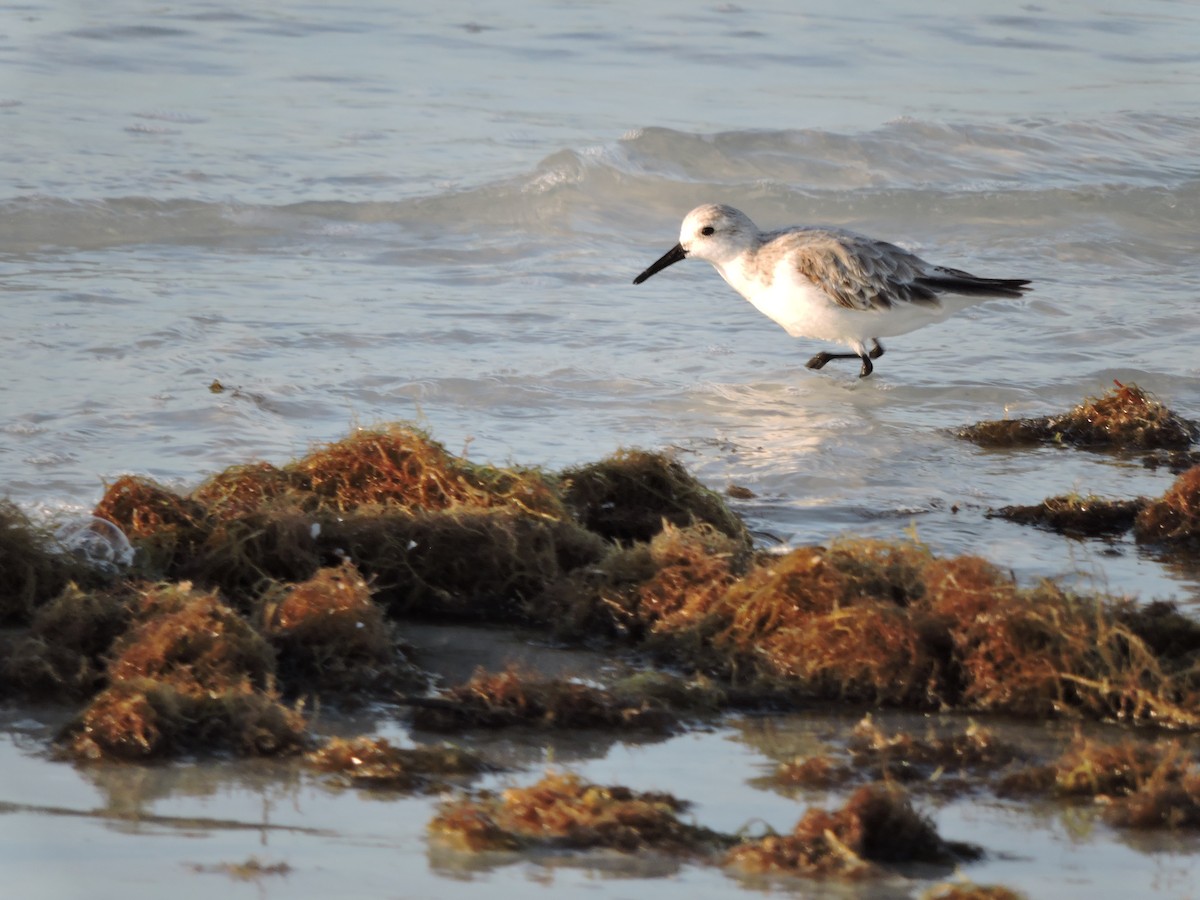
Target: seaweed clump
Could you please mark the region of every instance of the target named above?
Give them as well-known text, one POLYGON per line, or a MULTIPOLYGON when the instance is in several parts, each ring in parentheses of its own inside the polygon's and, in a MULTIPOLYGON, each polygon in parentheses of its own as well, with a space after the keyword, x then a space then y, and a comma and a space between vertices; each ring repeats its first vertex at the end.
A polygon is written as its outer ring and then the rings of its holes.
POLYGON ((282 705, 273 693, 236 688, 204 694, 190 693, 169 682, 150 680, 118 682, 100 693, 65 732, 60 747, 66 755, 85 762, 104 758, 142 761, 193 752, 227 752, 241 756, 263 756, 286 755, 301 751, 308 743, 303 716, 297 710, 282 705))
POLYGON ((147 478, 126 475, 119 478, 108 487, 92 514, 116 524, 136 548, 135 562, 139 570, 154 577, 173 574, 199 553, 214 524, 205 506, 196 500, 181 495, 147 478))
POLYGON ((931 736, 921 739, 901 731, 890 735, 881 730, 868 716, 855 728, 849 744, 854 764, 860 768, 867 768, 875 778, 905 781, 941 779, 946 772, 988 772, 1003 768, 1026 757, 1020 748, 999 738, 989 730, 973 723, 961 731, 947 736, 931 736))
POLYGON ((723 581, 695 583, 691 578, 669 579, 662 597, 653 590, 660 577, 643 588, 643 604, 656 612, 651 625, 655 641, 698 667, 731 680, 739 688, 769 695, 783 692, 814 697, 924 706, 932 702, 936 664, 925 643, 922 627, 907 609, 921 589, 920 572, 929 555, 917 545, 864 541, 842 541, 829 548, 802 547, 782 556, 768 557, 736 579, 727 571, 723 581))
POLYGON ((206 873, 224 874, 240 882, 256 881, 266 876, 273 875, 290 875, 294 869, 286 862, 272 863, 263 862, 256 857, 252 856, 240 863, 220 863, 212 865, 205 865, 195 864, 189 867, 195 872, 206 873))
POLYGON ((449 779, 458 780, 488 771, 490 767, 473 753, 451 746, 404 748, 394 747, 384 738, 363 738, 347 739, 335 738, 306 756, 306 762, 315 769, 336 775, 344 783, 358 787, 383 790, 433 792, 444 790, 449 779))
POLYGON ((447 452, 444 447, 417 428, 393 425, 374 429, 361 429, 351 436, 316 450, 285 469, 295 485, 322 505, 342 513, 366 506, 398 506, 409 509, 440 510, 458 506, 487 507, 506 506, 539 515, 562 516, 562 505, 552 484, 536 470, 503 469, 474 465, 447 452))
POLYGON ((918 546, 865 541, 839 543, 830 548, 802 548, 756 569, 730 590, 728 600, 736 612, 723 640, 743 660, 761 652, 767 676, 798 680, 823 697, 921 705, 928 702, 935 664, 923 640, 921 628, 906 611, 919 587, 914 578, 926 556, 918 546))
POLYGON ((313 577, 299 584, 277 584, 265 592, 259 603, 264 633, 277 651, 280 677, 291 689, 309 685, 320 690, 377 690, 398 685, 402 680, 415 678, 414 669, 401 667, 398 644, 382 607, 373 601, 371 588, 351 562, 319 570, 313 577))
POLYGON ((412 698, 414 726, 435 731, 451 731, 467 728, 496 728, 525 725, 565 729, 592 728, 649 730, 657 732, 673 731, 678 722, 669 710, 651 701, 619 697, 608 691, 570 680, 541 678, 513 666, 498 674, 478 670, 469 681, 434 698, 412 698))
POLYGON ((191 751, 221 749, 241 755, 273 755, 300 751, 307 742, 306 723, 297 709, 281 705, 274 687, 274 652, 237 612, 222 603, 215 593, 195 591, 188 585, 165 585, 143 591, 133 609, 135 624, 114 643, 105 674, 108 684, 64 732, 59 744, 68 755, 86 760, 110 757, 141 760, 191 751))
POLYGON ((998 791, 1009 796, 1036 793, 1051 793, 1059 797, 1089 800, 1103 804, 1105 819, 1117 827, 1138 828, 1200 828, 1200 768, 1178 741, 1161 741, 1152 744, 1127 740, 1117 744, 1109 744, 1078 737, 1059 758, 1051 763, 1014 773, 1002 780, 998 791))
POLYGON ((141 477, 125 477, 110 485, 95 512, 121 527, 137 547, 140 573, 151 579, 189 580, 203 587, 217 587, 234 598, 255 597, 276 582, 298 582, 310 579, 319 568, 350 559, 374 584, 379 598, 399 612, 444 616, 517 620, 522 617, 521 602, 535 596, 570 569, 600 560, 607 548, 604 539, 581 526, 567 511, 556 479, 533 470, 476 465, 454 456, 417 428, 391 426, 360 431, 280 468, 264 463, 231 467, 184 496, 141 477))
POLYGON ((1064 495, 1047 498, 1039 504, 1005 506, 989 514, 1022 524, 1032 524, 1070 536, 1077 537, 1112 536, 1129 530, 1147 503, 1144 499, 1122 500, 1108 500, 1094 496, 1064 495))
POLYGON ((917 543, 843 539, 828 547, 801 547, 781 556, 761 557, 738 576, 728 555, 707 556, 694 528, 657 536, 661 555, 636 547, 651 574, 599 591, 608 612, 640 646, 660 652, 674 663, 727 681, 732 696, 788 700, 847 700, 920 709, 953 708, 998 711, 1034 716, 1073 714, 1171 726, 1200 724, 1200 679, 1193 665, 1195 645, 1156 643, 1161 622, 1127 603, 1070 592, 1049 581, 1024 589, 1008 574, 977 557, 937 558, 917 543))
MULTIPOLYGON (((25 643, 27 665, 9 683, 84 695, 107 683, 106 703, 129 695, 138 678, 169 686, 186 699, 238 691, 274 701, 276 676, 289 693, 385 687, 406 673, 386 618, 407 615, 439 619, 531 623, 575 640, 604 640, 636 649, 722 688, 716 705, 843 701, 921 709, 977 709, 1035 716, 1081 715, 1182 728, 1200 724, 1199 638, 1148 609, 1067 591, 1051 582, 1021 588, 1010 575, 975 557, 937 558, 919 543, 848 539, 774 555, 753 552, 743 527, 715 493, 704 491, 674 460, 634 451, 554 477, 524 470, 477 467, 451 455, 418 430, 395 427, 361 432, 281 468, 260 464, 229 469, 185 496, 136 478, 112 484, 99 510, 128 531, 146 562, 157 560, 190 601, 167 601, 168 588, 141 588, 133 599, 95 610, 96 641, 75 640, 62 658, 42 665, 36 643, 25 643), (258 624, 257 649, 208 685, 194 676, 198 662, 184 658, 155 667, 129 665, 126 638, 163 643, 151 621, 169 621, 196 645, 218 625, 227 641, 258 624), (132 629, 118 640, 106 615, 128 616, 132 629)), ((672 702, 567 682, 534 683, 509 671, 412 705, 425 727, 513 724, 673 728, 672 702)), ((186 736, 143 751, 150 755, 192 745, 186 736)), ((166 710, 164 688, 142 693, 166 710)), ((49 639, 48 625, 29 639, 49 639)))
POLYGON ((621 786, 603 787, 588 783, 572 774, 550 773, 529 788, 511 788, 498 795, 486 792, 445 802, 428 826, 431 833, 458 849, 472 852, 544 849, 588 849, 604 847, 627 852, 651 850, 709 858, 724 849, 723 863, 744 873, 813 876, 877 876, 887 867, 915 863, 949 866, 981 855, 974 845, 942 840, 929 820, 916 811, 900 789, 875 784, 858 789, 840 810, 810 809, 789 834, 742 840, 681 821, 686 804, 670 795, 656 792, 639 793, 621 786))
POLYGON ((218 518, 232 519, 272 506, 297 506, 307 511, 355 512, 365 507, 442 510, 457 506, 486 507, 508 506, 537 514, 559 516, 563 509, 552 481, 534 469, 501 469, 470 463, 452 454, 420 428, 395 424, 359 429, 346 438, 315 448, 303 457, 282 467, 263 462, 231 467, 205 481, 188 496, 218 518))
POLYGON ((537 848, 585 850, 603 847, 628 852, 652 850, 683 855, 704 855, 732 842, 731 838, 681 820, 680 815, 688 804, 666 793, 638 792, 622 786, 602 786, 589 783, 574 774, 550 772, 532 787, 512 787, 497 795, 487 792, 446 802, 428 826, 430 832, 455 848, 472 852, 537 848))
POLYGON ((857 776, 854 769, 848 765, 840 764, 826 754, 817 756, 801 757, 786 761, 777 766, 770 779, 773 784, 788 787, 796 786, 808 788, 826 789, 844 784, 857 776))
POLYGON ((930 821, 915 810, 902 791, 882 785, 869 785, 858 789, 840 809, 832 812, 819 808, 811 808, 788 835, 771 834, 758 839, 744 841, 730 850, 726 858, 728 864, 748 874, 777 874, 811 876, 863 876, 880 874, 881 867, 912 863, 924 863, 950 866, 961 861, 979 858, 980 850, 974 846, 942 839, 930 821))
POLYGON ((858 779, 911 784, 915 782, 947 792, 960 790, 974 783, 963 776, 967 773, 989 773, 1006 767, 1027 757, 1019 748, 998 738, 989 730, 972 723, 962 731, 945 736, 916 737, 903 731, 889 735, 880 729, 868 714, 855 728, 847 745, 850 755, 849 764, 839 763, 829 756, 821 755, 787 761, 777 767, 770 780, 774 785, 828 788, 858 779))
POLYGON ((1138 543, 1159 545, 1168 548, 1193 549, 1200 544, 1200 466, 1195 466, 1180 474, 1164 494, 1157 499, 1107 500, 1092 496, 1067 495, 1048 498, 1040 504, 1025 506, 1007 506, 990 513, 1023 524, 1033 524, 1074 536, 1101 536, 1118 534, 1133 528, 1138 543))
POLYGON ((92 583, 97 581, 95 574, 73 556, 58 551, 51 536, 43 529, 36 526, 17 505, 8 500, 0 499, 0 626, 27 624, 36 609, 61 593, 69 582, 92 583))
POLYGON ((978 885, 965 881, 952 882, 935 885, 920 895, 920 900, 1022 900, 1024 895, 1002 885, 978 885))
POLYGON ((73 583, 55 598, 35 611, 27 633, 11 641, 0 658, 0 675, 6 688, 31 696, 50 699, 75 699, 90 696, 103 686, 107 656, 113 643, 127 628, 132 618, 131 605, 134 593, 127 588, 117 587, 110 589, 84 591, 73 583))
POLYGON ((560 637, 589 638, 604 635, 641 645, 668 658, 703 668, 706 655, 711 656, 705 623, 728 588, 746 571, 752 557, 747 546, 704 522, 681 528, 665 523, 662 530, 649 541, 612 549, 596 564, 580 567, 553 583, 531 603, 534 618, 547 623, 560 637))
POLYGON ((322 540, 352 559, 372 580, 377 595, 393 615, 408 615, 428 618, 498 622, 541 621, 532 610, 531 602, 572 570, 599 560, 608 549, 602 539, 569 520, 548 519, 505 508, 479 509, 464 507, 437 512, 400 512, 376 515, 367 513, 350 516, 324 530, 322 540))
POLYGON ((1200 435, 1200 425, 1178 415, 1135 385, 1114 381, 1115 387, 1098 399, 1090 399, 1063 414, 1023 419, 986 421, 959 429, 957 435, 987 447, 1016 447, 1042 444, 1065 445, 1087 449, 1133 450, 1138 451, 1187 449, 1200 435))
POLYGON ((1180 611, 1176 602, 1159 600, 1144 604, 1126 600, 1115 604, 1113 611, 1115 621, 1131 631, 1158 658, 1180 668, 1200 659, 1200 622, 1180 611))
POLYGON ((624 543, 649 541, 662 530, 664 520, 677 528, 705 522, 727 536, 748 545, 749 537, 744 524, 729 508, 718 494, 704 487, 680 463, 661 454, 638 450, 624 450, 595 463, 567 470, 562 473, 565 500, 586 528, 609 539, 624 543))
POLYGON ((1195 466, 1181 474, 1161 498, 1147 503, 1139 513, 1134 526, 1136 539, 1140 542, 1190 548, 1200 547, 1200 466, 1195 466))
POLYGON ((1137 635, 1137 612, 1101 597, 1076 595, 1048 581, 1024 590, 989 563, 971 556, 933 561, 926 573, 926 606, 933 619, 951 641, 951 665, 946 671, 949 683, 957 688, 959 706, 1035 716, 1075 713, 1139 723, 1186 726, 1200 722, 1200 693, 1188 657, 1161 657, 1137 635))

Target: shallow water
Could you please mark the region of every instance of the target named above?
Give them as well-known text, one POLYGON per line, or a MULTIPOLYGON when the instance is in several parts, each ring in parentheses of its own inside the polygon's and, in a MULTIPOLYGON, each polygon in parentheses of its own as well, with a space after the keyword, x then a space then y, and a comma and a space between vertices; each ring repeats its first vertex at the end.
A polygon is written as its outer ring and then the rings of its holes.
MULTIPOLYGON (((894 536, 913 530, 940 553, 981 552, 1022 577, 1074 577, 1115 591, 1200 602, 1200 571, 1189 563, 1164 565, 1126 541, 1077 542, 986 517, 988 508, 1076 490, 1114 497, 1161 493, 1173 478, 1129 460, 1064 451, 987 452, 953 439, 946 429, 985 418, 1061 411, 1119 381, 1137 383, 1186 416, 1200 417, 1200 367, 1192 346, 1200 281, 1193 263, 1200 222, 1200 167, 1196 160, 1200 11, 1166 0, 975 10, 936 0, 861 12, 830 2, 655 6, 523 2, 420 9, 401 3, 160 5, 118 0, 94 11, 36 3, 7 8, 0 45, 0 293, 0 492, 47 516, 91 508, 106 480, 131 471, 187 487, 227 465, 261 457, 279 463, 360 424, 411 418, 472 459, 557 467, 598 458, 621 446, 670 447, 713 488, 738 483, 758 495, 737 505, 767 542, 823 541, 840 532, 894 536), (634 289, 629 280, 675 241, 681 215, 704 200, 734 203, 767 228, 800 221, 848 226, 986 276, 1033 278, 1037 290, 1024 301, 987 303, 945 324, 893 340, 871 380, 836 362, 818 375, 802 367, 817 345, 789 338, 698 263, 677 267, 634 289)), ((88 820, 71 820, 93 850, 59 871, 94 874, 100 854, 140 855, 140 841, 88 820)), ((433 895, 451 884, 412 849, 361 889, 425 878, 433 895)), ((1162 861, 1103 841, 1095 864, 1147 878, 1162 861)), ((212 848, 203 858, 236 857, 221 832, 183 839, 167 828, 154 839, 212 848)), ((27 758, 31 783, 80 790, 71 772, 27 758)), ((490 891, 526 890, 527 867, 472 875, 490 891)), ((1046 853, 1032 841, 1030 870, 1089 859, 1090 846, 1046 853)), ((651 782, 672 769, 644 754, 627 769, 651 782)), ((702 769, 720 769, 719 739, 696 738, 702 769)), ((986 831, 1005 819, 985 805, 962 813, 986 831)), ((554 871, 557 886, 584 889, 589 877, 554 871)), ((147 894, 179 875, 170 865, 143 884, 147 894)), ((684 890, 695 876, 685 873, 649 889, 684 890)), ((369 827, 347 844, 387 842, 369 827)))
MULTIPOLYGON (((960 868, 902 872, 877 881, 768 881, 738 878, 716 867, 645 854, 634 857, 613 853, 467 857, 427 840, 424 826, 435 813, 438 797, 408 797, 342 788, 287 763, 205 762, 156 766, 49 767, 31 748, 44 737, 44 729, 30 719, 7 723, 0 747, 8 785, 0 809, 7 890, 27 897, 120 896, 132 900, 161 897, 168 884, 172 897, 357 897, 539 896, 704 897, 735 896, 740 886, 771 895, 885 898, 913 897, 931 884, 965 877, 979 884, 1000 883, 1034 897, 1072 898, 1187 895, 1200 876, 1200 840, 1193 835, 1125 835, 1102 824, 1092 810, 997 800, 985 794, 940 800, 918 798, 917 803, 947 838, 979 843, 988 855, 960 868), (238 878, 223 869, 252 860, 288 871, 238 878)), ((808 805, 839 806, 841 792, 810 791, 787 797, 750 781, 767 775, 779 761, 828 749, 835 730, 847 729, 854 720, 796 715, 731 720, 721 727, 650 743, 613 742, 602 737, 511 734, 475 739, 475 746, 490 758, 527 771, 486 777, 477 786, 495 788, 534 781, 550 759, 600 784, 622 783, 638 790, 665 790, 694 801, 690 816, 701 825, 728 831, 789 831, 808 805)), ((368 728, 402 745, 410 738, 390 718, 365 716, 341 727, 368 728)), ((1006 739, 1045 744, 1045 729, 1000 725, 1006 739)), ((921 717, 891 715, 883 724, 923 733, 929 721, 921 717)))

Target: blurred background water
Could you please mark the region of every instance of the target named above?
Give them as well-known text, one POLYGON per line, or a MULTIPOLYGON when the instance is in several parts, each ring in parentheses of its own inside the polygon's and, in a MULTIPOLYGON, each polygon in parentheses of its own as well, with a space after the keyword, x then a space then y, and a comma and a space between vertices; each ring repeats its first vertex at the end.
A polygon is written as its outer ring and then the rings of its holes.
POLYGON ((260 458, 280 463, 362 424, 412 419, 473 460, 557 467, 597 459, 624 445, 673 450, 714 489, 741 484, 757 496, 736 504, 768 544, 822 541, 841 532, 894 536, 913 531, 941 553, 979 552, 1027 577, 1077 577, 1112 590, 1198 603, 1200 578, 1187 562, 1164 564, 1124 540, 1081 543, 987 518, 988 508, 1075 490, 1115 497, 1162 493, 1173 478, 1127 459, 1057 450, 987 452, 954 439, 947 429, 981 419, 1062 411, 1120 381, 1137 383, 1183 414, 1200 418, 1200 363, 1193 347, 1200 279, 1194 262, 1200 230, 1200 6, 1167 0, 982 5, 933 0, 855 6, 827 0, 694 4, 512 0, 478 3, 31 3, 5 5, 0 36, 0 493, 47 517, 90 509, 108 480, 130 471, 186 488, 225 466, 260 458), (836 362, 819 375, 802 367, 819 345, 789 338, 699 263, 676 267, 635 289, 630 279, 675 242, 683 213, 709 200, 737 205, 765 228, 800 222, 841 225, 898 243, 938 263, 1036 282, 1028 299, 991 302, 941 325, 893 340, 871 380, 836 362))

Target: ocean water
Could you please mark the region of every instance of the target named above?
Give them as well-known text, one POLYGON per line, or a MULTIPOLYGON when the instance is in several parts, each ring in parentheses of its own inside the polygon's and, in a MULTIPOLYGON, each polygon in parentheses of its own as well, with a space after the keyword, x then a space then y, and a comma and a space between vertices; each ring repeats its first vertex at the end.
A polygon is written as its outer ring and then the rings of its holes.
POLYGON ((949 430, 980 419, 1059 412, 1120 382, 1139 384, 1182 414, 1200 419, 1200 275, 1194 263, 1200 231, 1200 7, 1173 0, 967 5, 936 0, 857 7, 831 2, 658 3, 513 1, 470 4, 243 2, 55 4, 33 2, 3 7, 0 50, 0 493, 51 519, 88 510, 115 476, 137 472, 185 488, 228 465, 260 458, 280 463, 362 425, 409 419, 472 460, 558 467, 597 459, 623 446, 669 449, 712 487, 747 486, 756 497, 735 503, 768 545, 824 541, 838 534, 916 535, 941 553, 979 552, 1026 579, 1061 576, 1122 593, 1200 604, 1200 570, 1186 561, 1163 562, 1127 541, 1076 542, 987 517, 990 508, 1073 491, 1119 497, 1162 493, 1173 477, 1124 458, 1059 450, 988 452, 956 440, 949 430), (764 227, 813 222, 853 228, 983 276, 1032 278, 1035 291, 1022 301, 992 301, 940 325, 892 340, 872 379, 837 361, 818 374, 802 365, 821 345, 791 338, 732 292, 706 264, 684 263, 635 288, 630 280, 676 241, 683 213, 705 201, 735 204, 764 227))

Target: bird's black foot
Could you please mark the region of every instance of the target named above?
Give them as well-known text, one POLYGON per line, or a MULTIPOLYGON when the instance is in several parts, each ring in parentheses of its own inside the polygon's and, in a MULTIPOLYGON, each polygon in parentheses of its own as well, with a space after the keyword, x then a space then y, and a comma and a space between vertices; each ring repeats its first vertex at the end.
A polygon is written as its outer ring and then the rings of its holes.
POLYGON ((870 359, 882 356, 884 351, 882 345, 874 340, 874 346, 870 354, 838 353, 821 352, 815 355, 806 363, 806 367, 815 370, 820 370, 830 361, 836 359, 860 359, 862 364, 859 377, 866 377, 873 373, 873 365, 870 359))
POLYGON ((885 349, 879 340, 873 337, 872 342, 872 348, 869 353, 870 359, 877 359, 884 355, 885 349))

